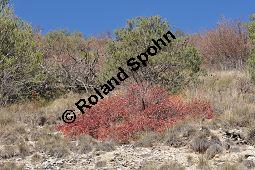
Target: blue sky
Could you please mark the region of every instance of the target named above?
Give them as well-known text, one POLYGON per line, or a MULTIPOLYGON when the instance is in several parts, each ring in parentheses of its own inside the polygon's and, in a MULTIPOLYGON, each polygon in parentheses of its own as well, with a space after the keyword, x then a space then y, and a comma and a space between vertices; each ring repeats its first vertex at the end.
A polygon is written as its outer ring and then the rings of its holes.
POLYGON ((12 3, 15 9, 15 13, 23 19, 42 29, 44 33, 56 29, 66 29, 70 31, 80 31, 86 36, 97 35, 103 32, 113 32, 116 28, 123 27, 125 24, 127 19, 138 16, 145 16, 160 15, 169 22, 172 27, 180 29, 188 33, 192 33, 205 30, 205 29, 214 27, 221 17, 225 17, 228 19, 238 19, 242 21, 248 21, 250 14, 255 13, 255 0, 185 0, 114 0, 63 0, 12 0, 12 3))

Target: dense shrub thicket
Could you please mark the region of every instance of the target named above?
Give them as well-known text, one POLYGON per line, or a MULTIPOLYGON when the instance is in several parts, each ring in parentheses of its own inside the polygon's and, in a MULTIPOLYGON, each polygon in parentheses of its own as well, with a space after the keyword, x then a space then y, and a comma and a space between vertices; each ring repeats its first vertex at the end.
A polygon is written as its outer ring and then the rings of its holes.
POLYGON ((106 139, 112 139, 120 141, 125 141, 135 139, 139 136, 140 133, 148 131, 160 132, 171 126, 175 123, 189 116, 198 116, 206 118, 212 118, 212 110, 210 106, 207 102, 196 100, 191 101, 193 102, 185 102, 176 96, 169 95, 168 92, 159 86, 153 86, 144 93, 143 86, 135 84, 130 86, 124 93, 109 97, 101 101, 94 107, 86 111, 86 114, 79 116, 75 122, 71 124, 65 124, 58 127, 58 129, 68 136, 78 136, 84 134, 90 135, 95 138, 103 140, 106 139))
MULTIPOLYGON (((51 99, 61 94, 71 91, 82 93, 87 92, 101 83, 106 78, 112 75, 116 68, 123 65, 127 58, 134 57, 142 50, 149 46, 153 38, 156 39, 160 38, 169 28, 168 24, 159 17, 142 17, 129 20, 126 27, 117 30, 114 39, 108 37, 98 38, 86 38, 79 32, 72 33, 62 30, 53 31, 45 35, 35 32, 31 26, 14 15, 15 14, 8 8, 1 12, 0 21, 1 19, 1 42, 0 46, 1 52, 1 64, 0 105, 19 101, 20 99, 41 98, 51 99)), ((150 60, 149 66, 132 75, 136 83, 159 84, 163 85, 174 93, 184 88, 199 73, 200 69, 201 59, 194 47, 188 43, 185 38, 180 36, 178 40, 163 49, 161 53, 150 60)))

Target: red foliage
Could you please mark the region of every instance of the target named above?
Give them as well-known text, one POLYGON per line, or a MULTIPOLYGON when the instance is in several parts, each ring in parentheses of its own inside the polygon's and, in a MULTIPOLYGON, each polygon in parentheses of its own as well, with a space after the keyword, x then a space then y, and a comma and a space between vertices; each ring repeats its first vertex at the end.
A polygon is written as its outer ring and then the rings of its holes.
POLYGON ((80 115, 74 123, 70 124, 65 124, 58 127, 58 129, 67 135, 78 136, 81 134, 88 134, 95 138, 103 140, 104 139, 125 140, 134 139, 139 132, 146 131, 153 131, 160 132, 171 126, 176 122, 181 120, 189 116, 203 116, 207 118, 212 118, 212 110, 209 104, 205 102, 197 100, 189 103, 187 102, 183 102, 179 97, 168 95, 168 92, 158 86, 156 86, 145 91, 140 85, 134 85, 129 88, 125 94, 120 94, 106 98, 90 109, 86 111, 85 115, 80 115))

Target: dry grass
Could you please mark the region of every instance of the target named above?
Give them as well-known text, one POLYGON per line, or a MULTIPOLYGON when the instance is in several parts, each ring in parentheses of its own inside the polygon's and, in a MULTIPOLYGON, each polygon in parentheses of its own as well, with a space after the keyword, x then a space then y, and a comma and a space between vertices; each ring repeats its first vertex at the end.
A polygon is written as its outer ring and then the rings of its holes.
MULTIPOLYGON (((72 94, 68 94, 59 99, 47 104, 33 101, 22 104, 14 104, 0 109, 0 157, 3 159, 9 159, 15 157, 23 159, 37 152, 47 154, 51 156, 58 157, 64 157, 68 155, 70 150, 71 145, 70 144, 71 142, 66 139, 62 135, 57 133, 53 126, 60 121, 57 117, 61 116, 62 112, 65 108, 70 108, 74 107, 74 103, 80 96, 72 94), (42 118, 45 118, 45 122, 42 124, 42 118)), ((34 155, 32 159, 36 159, 34 155)))
POLYGON ((148 132, 144 133, 139 136, 139 140, 137 140, 134 144, 135 147, 152 147, 155 143, 159 141, 159 137, 160 137, 157 133, 153 132, 148 132))
POLYGON ((193 137, 194 134, 196 134, 196 127, 191 126, 189 122, 189 124, 182 122, 178 124, 177 124, 171 128, 166 130, 163 134, 163 141, 166 145, 174 147, 179 147, 187 145, 193 137))
POLYGON ((31 161, 33 164, 36 164, 42 160, 42 156, 40 154, 36 153, 33 155, 32 154, 31 161))
POLYGON ((157 170, 184 170, 185 168, 181 166, 181 165, 176 162, 171 161, 169 162, 165 163, 157 170))
POLYGON ((70 151, 68 146, 69 142, 67 139, 63 138, 63 136, 59 134, 53 134, 51 133, 44 136, 39 137, 37 144, 37 150, 41 150, 42 151, 46 154, 54 157, 61 158, 69 155, 70 151))
POLYGON ((174 161, 170 161, 166 162, 161 165, 159 165, 159 162, 153 161, 148 161, 150 162, 145 162, 147 163, 143 165, 140 169, 141 170, 184 170, 185 168, 183 167, 178 163, 174 161))
POLYGON ((217 116, 218 120, 222 120, 227 122, 228 126, 235 127, 239 126, 240 127, 248 127, 252 126, 255 115, 255 100, 253 100, 255 97, 255 86, 251 84, 250 78, 247 73, 238 71, 222 71, 218 72, 208 73, 208 75, 200 78, 200 84, 191 86, 186 92, 185 95, 188 100, 192 100, 192 98, 197 98, 201 99, 206 100, 212 103, 215 112, 217 116))
POLYGON ((204 170, 210 170, 211 169, 208 161, 202 154, 199 158, 197 166, 197 169, 204 170))
POLYGON ((2 163, 0 164, 1 170, 21 170, 26 169, 24 167, 26 166, 22 165, 18 165, 17 163, 13 161, 9 161, 9 162, 2 163))
POLYGON ((220 170, 245 170, 247 169, 243 166, 239 164, 234 164, 226 163, 221 166, 217 168, 220 170))

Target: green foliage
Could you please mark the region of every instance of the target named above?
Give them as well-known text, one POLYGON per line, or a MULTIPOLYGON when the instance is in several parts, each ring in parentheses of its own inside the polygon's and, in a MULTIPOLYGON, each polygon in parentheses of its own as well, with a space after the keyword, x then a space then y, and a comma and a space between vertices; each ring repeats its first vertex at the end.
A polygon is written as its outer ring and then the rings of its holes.
MULTIPOLYGON (((167 47, 163 47, 161 51, 155 56, 149 58, 148 66, 141 68, 136 74, 131 76, 136 80, 138 79, 156 84, 160 83, 164 85, 173 92, 176 92, 185 87, 185 86, 190 80, 194 78, 194 75, 200 71, 201 59, 196 49, 187 42, 185 37, 180 35, 178 39, 169 43, 167 47)), ((166 32, 170 30, 168 23, 158 16, 154 16, 150 17, 140 17, 128 20, 126 27, 116 30, 115 35, 116 39, 109 43, 107 50, 109 55, 105 64, 104 70, 101 76, 101 80, 105 80, 115 74, 116 71, 119 66, 126 66, 126 62, 129 58, 134 57, 147 50, 150 45, 154 45, 152 39, 156 40, 163 37, 166 32)))
POLYGON ((253 48, 252 52, 248 61, 248 69, 251 76, 252 81, 255 85, 255 14, 251 15, 251 21, 248 23, 246 23, 247 29, 248 29, 249 37, 250 38, 252 42, 253 48))
POLYGON ((248 61, 248 69, 251 76, 251 79, 254 84, 255 84, 255 50, 250 57, 248 61))
POLYGON ((246 24, 248 31, 249 37, 252 41, 253 45, 255 44, 255 20, 253 21, 252 21, 246 24))
POLYGON ((105 72, 102 74, 110 76, 113 74, 117 67, 121 66, 126 65, 126 61, 130 58, 136 56, 145 50, 151 42, 151 40, 161 37, 165 33, 166 33, 169 27, 166 21, 163 21, 158 15, 157 16, 147 18, 143 17, 138 17, 127 21, 126 27, 115 30, 115 35, 116 39, 108 44, 108 48, 107 49, 109 57, 105 66, 105 72))
POLYGON ((40 79, 38 74, 40 61, 42 56, 40 51, 37 51, 36 46, 34 39, 34 35, 32 27, 28 24, 21 20, 13 14, 12 10, 6 9, 4 14, 0 16, 0 77, 1 81, 0 86, 0 104, 7 101, 11 102, 19 99, 30 94, 29 89, 36 85, 40 79))
POLYGON ((0 14, 1 14, 9 3, 10 0, 0 0, 0 14))
POLYGON ((201 57, 199 55, 195 47, 187 43, 186 38, 182 38, 175 40, 172 46, 167 47, 166 51, 164 51, 160 54, 154 58, 152 58, 152 62, 151 66, 154 73, 150 74, 155 76, 153 78, 156 83, 164 84, 163 85, 167 86, 169 90, 173 92, 177 92, 182 89, 192 81, 196 80, 196 78, 200 72, 200 67, 202 63, 201 57))

